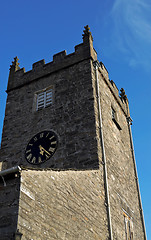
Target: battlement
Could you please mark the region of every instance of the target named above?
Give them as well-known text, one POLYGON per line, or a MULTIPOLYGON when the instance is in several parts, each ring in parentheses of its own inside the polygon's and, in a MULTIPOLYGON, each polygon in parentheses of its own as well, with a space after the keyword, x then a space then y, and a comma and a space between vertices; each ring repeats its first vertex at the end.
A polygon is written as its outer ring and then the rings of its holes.
POLYGON ((25 72, 25 68, 20 69, 17 56, 15 57, 10 68, 9 79, 8 83, 7 92, 22 86, 34 80, 60 70, 61 69, 65 68, 82 61, 89 59, 96 60, 97 58, 97 54, 93 47, 93 39, 90 31, 88 26, 86 26, 84 31, 83 38, 83 43, 80 44, 75 46, 75 51, 72 53, 68 55, 67 54, 65 50, 58 53, 53 56, 53 61, 45 64, 45 60, 44 59, 34 63, 32 66, 32 70, 25 72))
POLYGON ((116 100, 122 109, 125 115, 127 116, 130 113, 127 111, 128 105, 128 100, 126 94, 125 96, 125 92, 123 88, 122 87, 119 94, 119 90, 114 82, 114 81, 109 79, 109 75, 107 70, 105 66, 102 62, 98 63, 100 62, 96 61, 97 62, 96 64, 98 65, 98 69, 101 74, 102 77, 106 83, 110 90, 114 96, 116 100))
MULTIPOLYGON (((36 62, 32 64, 32 69, 26 72, 24 67, 20 69, 18 61, 19 60, 16 56, 10 67, 9 81, 8 82, 7 92, 9 92, 13 90, 21 87, 25 85, 42 77, 48 76, 49 75, 53 73, 79 63, 83 61, 91 59, 93 62, 98 61, 97 58, 97 53, 94 48, 93 45, 93 39, 92 35, 88 26, 86 26, 83 35, 83 42, 75 46, 75 50, 73 53, 67 54, 66 50, 60 52, 53 55, 53 61, 47 63, 46 64, 44 59, 41 60, 36 62)), ((107 84, 116 98, 120 103, 120 104, 125 110, 125 102, 121 100, 121 96, 119 96, 119 91, 114 82, 109 80, 109 75, 107 70, 105 66, 101 61, 99 64, 99 70, 101 73, 107 84)))
POLYGON ((119 96, 119 90, 116 85, 114 81, 112 80, 110 80, 110 82, 112 85, 114 89, 116 95, 119 96))
POLYGON ((33 71, 34 70, 41 69, 45 64, 45 60, 43 59, 39 61, 34 63, 32 66, 33 71))

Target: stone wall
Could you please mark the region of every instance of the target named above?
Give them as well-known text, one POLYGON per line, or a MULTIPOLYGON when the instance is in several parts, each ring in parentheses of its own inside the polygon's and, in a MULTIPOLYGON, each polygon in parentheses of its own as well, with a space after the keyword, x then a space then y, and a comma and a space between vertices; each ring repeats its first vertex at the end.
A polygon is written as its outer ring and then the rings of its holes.
MULTIPOLYGON (((125 232, 124 213, 125 211, 132 220, 133 224, 133 229, 134 239, 144 239, 144 234, 142 224, 138 194, 136 183, 136 178, 135 174, 131 148, 129 131, 127 119, 127 113, 125 105, 117 95, 118 91, 115 85, 106 77, 104 77, 104 74, 101 68, 99 68, 99 86, 101 102, 101 106, 102 116, 104 141, 108 176, 109 192, 111 208, 111 216, 113 232, 113 239, 125 239, 125 232), (116 113, 117 122, 114 122, 112 118, 112 109, 113 107, 116 113)), ((96 79, 94 69, 92 75, 93 79, 96 79)))
POLYGON ((2 178, 0 178, 0 240, 14 240, 14 233, 16 232, 18 215, 19 200, 20 188, 20 180, 19 176, 15 177, 14 174, 13 175, 5 176, 2 181, 2 178))
POLYGON ((98 168, 98 163, 96 142, 95 133, 95 118, 93 109, 93 90, 91 80, 90 60, 85 60, 81 62, 62 70, 55 72, 48 76, 32 81, 28 84, 13 90, 8 93, 6 112, 4 123, 4 127, 2 143, 2 149, 1 149, 3 158, 2 160, 7 162, 7 168, 16 165, 23 165, 27 167, 31 167, 31 165, 27 163, 24 156, 26 147, 30 139, 39 132, 45 130, 53 130, 57 135, 59 140, 58 149, 52 158, 39 167, 45 168, 66 169, 94 169, 98 168), (35 96, 36 92, 49 86, 53 86, 53 104, 47 108, 36 111, 35 100, 35 96))
POLYGON ((17 227, 23 234, 22 240, 27 240, 31 239, 38 240, 59 239, 70 240, 99 239, 105 240, 109 239, 108 234, 108 225, 106 208, 105 203, 105 196, 103 180, 103 171, 96 170, 76 171, 37 171, 29 170, 27 171, 22 171, 21 176, 21 189, 19 211, 18 225, 17 227))

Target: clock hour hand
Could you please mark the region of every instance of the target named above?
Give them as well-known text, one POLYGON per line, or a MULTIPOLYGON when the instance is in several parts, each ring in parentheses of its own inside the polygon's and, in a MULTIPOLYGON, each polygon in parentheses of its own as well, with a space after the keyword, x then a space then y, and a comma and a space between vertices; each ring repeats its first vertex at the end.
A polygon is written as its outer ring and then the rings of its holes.
POLYGON ((46 150, 40 145, 39 146, 41 156, 42 154, 43 156, 44 152, 50 156, 50 153, 46 150))

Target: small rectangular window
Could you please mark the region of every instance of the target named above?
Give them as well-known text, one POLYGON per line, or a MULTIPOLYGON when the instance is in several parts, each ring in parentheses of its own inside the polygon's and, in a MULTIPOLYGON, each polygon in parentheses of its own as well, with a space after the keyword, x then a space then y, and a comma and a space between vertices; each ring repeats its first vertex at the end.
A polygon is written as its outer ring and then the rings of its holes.
POLYGON ((121 130, 121 128, 118 122, 118 120, 117 113, 113 107, 111 107, 112 120, 113 120, 119 130, 121 130))
POLYGON ((45 90, 44 90, 38 93, 37 94, 36 109, 37 111, 48 106, 52 104, 52 96, 53 92, 52 89, 47 89, 45 90))
POLYGON ((124 212, 124 214, 123 212, 124 218, 125 228, 126 240, 133 240, 133 223, 131 218, 124 212))
POLYGON ((112 119, 116 119, 116 113, 114 109, 112 107, 112 119))

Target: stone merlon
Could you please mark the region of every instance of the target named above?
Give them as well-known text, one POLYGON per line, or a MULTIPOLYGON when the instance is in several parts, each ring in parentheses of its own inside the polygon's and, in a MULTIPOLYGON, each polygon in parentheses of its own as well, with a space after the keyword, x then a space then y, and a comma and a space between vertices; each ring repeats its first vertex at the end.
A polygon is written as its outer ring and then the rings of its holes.
MULTIPOLYGON (((10 72, 9 77, 7 91, 5 92, 9 92, 14 89, 17 89, 27 84, 40 78, 51 74, 60 70, 71 66, 82 61, 89 59, 93 61, 98 61, 97 58, 97 53, 93 47, 93 38, 91 32, 89 31, 90 29, 87 24, 85 28, 83 35, 83 42, 80 44, 75 46, 75 50, 72 54, 67 54, 65 50, 53 55, 53 61, 46 64, 44 59, 43 59, 37 62, 33 63, 32 68, 32 70, 26 72, 24 67, 20 69, 17 56, 15 57, 10 68, 10 72)), ((119 96, 119 92, 118 89, 113 81, 114 80, 109 80, 108 72, 106 68, 102 62, 100 62, 100 65, 99 70, 113 93, 120 102, 121 106, 125 107, 125 101, 119 96)))

